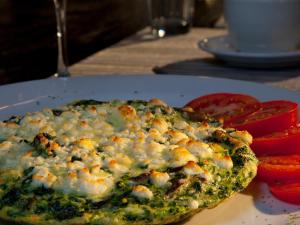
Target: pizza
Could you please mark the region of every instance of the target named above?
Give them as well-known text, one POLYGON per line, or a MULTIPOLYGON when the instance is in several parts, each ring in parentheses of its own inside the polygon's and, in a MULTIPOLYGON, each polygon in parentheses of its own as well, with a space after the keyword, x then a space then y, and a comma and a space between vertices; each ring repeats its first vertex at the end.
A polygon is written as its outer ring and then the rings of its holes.
POLYGON ((38 112, 27 113, 23 116, 13 116, 7 120, 0 122, 0 218, 23 224, 67 224, 127 225, 150 224, 166 224, 180 221, 203 209, 215 207, 221 202, 246 188, 256 174, 257 160, 249 145, 253 138, 245 131, 238 131, 234 129, 224 129, 219 121, 203 116, 201 121, 194 121, 191 108, 173 108, 157 98, 147 101, 135 100, 115 100, 104 102, 93 100, 81 100, 54 109, 46 108, 38 112))

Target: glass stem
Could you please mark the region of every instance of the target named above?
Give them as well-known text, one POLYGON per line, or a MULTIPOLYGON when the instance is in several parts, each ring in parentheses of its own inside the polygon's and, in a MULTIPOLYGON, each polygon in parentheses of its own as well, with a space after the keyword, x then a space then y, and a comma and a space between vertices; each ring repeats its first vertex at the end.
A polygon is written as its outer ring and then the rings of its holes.
POLYGON ((152 0, 147 0, 147 6, 148 20, 150 27, 152 24, 152 0))
POLYGON ((57 31, 58 51, 57 74, 56 72, 55 77, 69 77, 70 75, 68 68, 67 50, 66 47, 66 8, 67 0, 54 0, 56 18, 57 26, 57 31))

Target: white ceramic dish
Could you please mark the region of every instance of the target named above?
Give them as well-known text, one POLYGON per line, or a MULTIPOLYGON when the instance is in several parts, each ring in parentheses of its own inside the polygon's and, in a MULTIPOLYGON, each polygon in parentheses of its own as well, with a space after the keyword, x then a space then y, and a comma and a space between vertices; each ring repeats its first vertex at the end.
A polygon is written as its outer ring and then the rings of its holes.
MULTIPOLYGON (((0 120, 6 119, 12 115, 21 114, 30 111, 35 111, 45 107, 53 107, 78 99, 96 99, 100 100, 119 99, 148 99, 153 97, 157 97, 162 99, 174 106, 182 106, 188 101, 197 96, 215 92, 233 92, 249 94, 255 96, 261 100, 284 99, 300 102, 300 93, 255 83, 222 79, 215 79, 203 77, 183 76, 167 76, 160 75, 156 76, 106 76, 80 77, 64 79, 51 79, 34 81, 9 85, 0 86, 0 120)), ((277 200, 270 195, 265 184, 253 182, 247 190, 235 196, 213 209, 202 211, 183 224, 188 225, 288 225, 293 225, 300 224, 300 206, 291 205, 277 200)), ((0 221, 0 225, 8 224, 0 221)))
POLYGON ((217 58, 224 61, 229 64, 233 66, 253 68, 264 68, 269 69, 283 67, 288 67, 300 65, 300 50, 298 49, 293 51, 283 52, 256 53, 244 52, 236 50, 230 42, 229 36, 224 35, 223 36, 219 36, 202 39, 198 44, 199 48, 214 55, 217 58))

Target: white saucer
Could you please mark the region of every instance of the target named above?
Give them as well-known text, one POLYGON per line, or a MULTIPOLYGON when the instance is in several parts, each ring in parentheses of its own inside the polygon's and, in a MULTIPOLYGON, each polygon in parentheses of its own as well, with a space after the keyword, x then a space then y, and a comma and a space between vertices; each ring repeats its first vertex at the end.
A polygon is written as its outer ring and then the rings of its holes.
POLYGON ((241 52, 235 49, 231 44, 228 36, 224 35, 225 36, 219 36, 202 39, 198 44, 201 49, 212 54, 217 58, 222 60, 231 65, 236 66, 254 68, 268 68, 272 69, 273 68, 295 66, 300 66, 300 50, 298 49, 294 51, 281 52, 263 53, 259 53, 241 52))

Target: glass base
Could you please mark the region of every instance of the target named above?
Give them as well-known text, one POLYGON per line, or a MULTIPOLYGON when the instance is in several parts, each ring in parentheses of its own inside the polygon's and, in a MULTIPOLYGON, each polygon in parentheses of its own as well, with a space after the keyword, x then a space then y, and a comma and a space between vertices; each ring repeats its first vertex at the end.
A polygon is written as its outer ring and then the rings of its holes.
POLYGON ((184 20, 177 18, 167 18, 169 19, 161 18, 156 18, 158 19, 154 19, 152 25, 152 32, 154 36, 160 37, 164 37, 168 35, 173 35, 186 33, 189 31, 190 27, 190 23, 185 20, 184 20))
POLYGON ((63 70, 65 71, 59 71, 53 75, 55 76, 53 77, 58 77, 56 78, 61 77, 70 77, 71 76, 68 70, 63 70))

